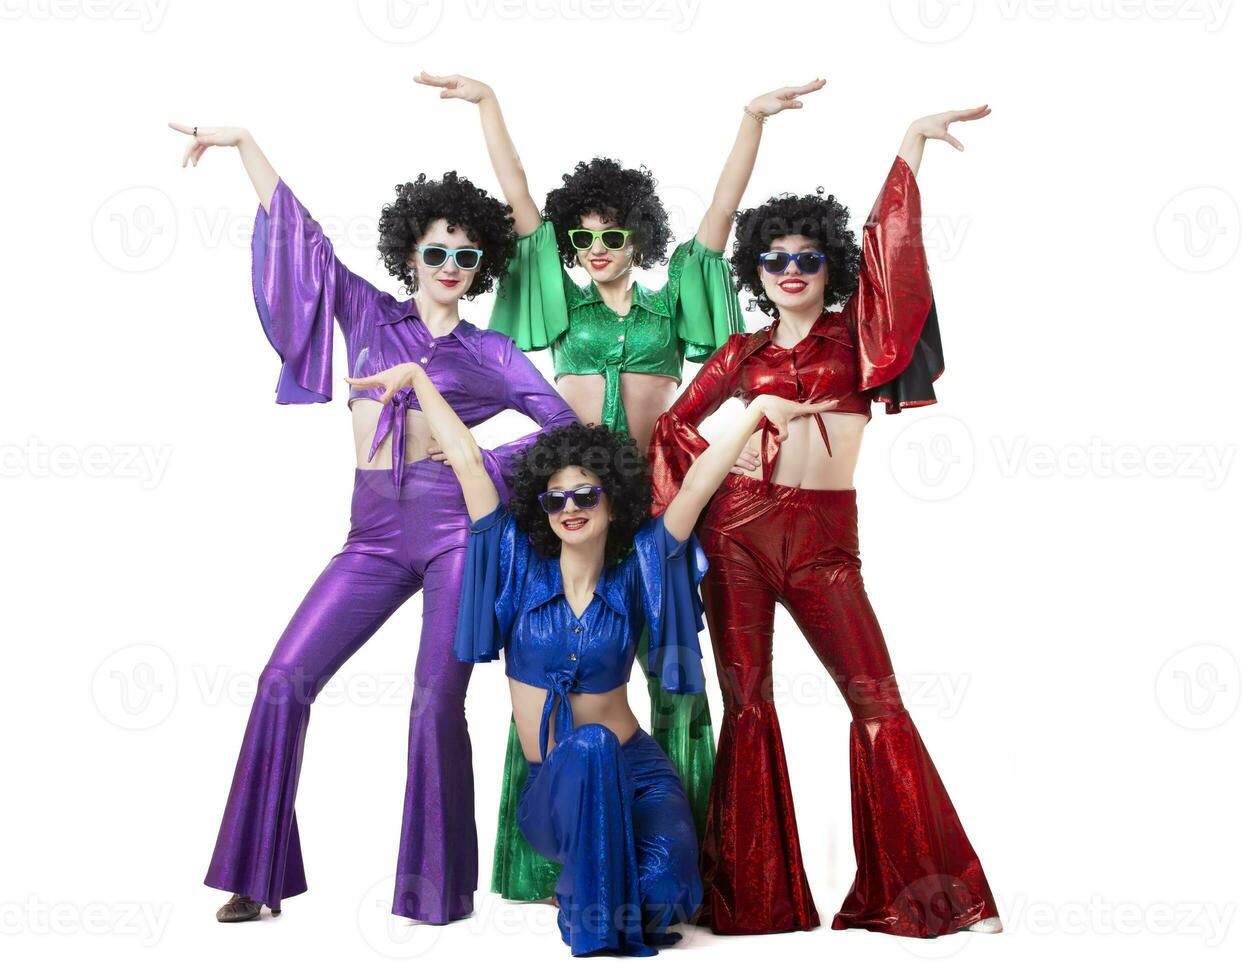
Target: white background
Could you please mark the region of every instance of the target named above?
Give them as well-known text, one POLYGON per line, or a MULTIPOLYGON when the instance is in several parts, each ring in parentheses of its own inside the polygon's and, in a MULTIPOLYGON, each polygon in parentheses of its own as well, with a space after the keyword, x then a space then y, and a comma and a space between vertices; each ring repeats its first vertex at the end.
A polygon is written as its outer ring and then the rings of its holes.
MULTIPOLYGON (((1237 447, 1240 12, 1198 0, 1038 0, 776 4, 593 0, 288 3, 5 0, 0 6, 4 352, 0 364, 4 808, 0 809, 0 962, 11 977, 73 971, 92 976, 330 974, 387 976, 641 969, 648 975, 748 976, 797 966, 816 975, 1034 976, 1143 970, 1221 977, 1238 952, 1239 526, 1237 447), (994 116, 958 130, 967 152, 929 145, 921 173, 929 253, 948 362, 938 406, 872 422, 858 475, 866 577, 913 714, 986 867, 1007 932, 918 943, 855 931, 728 939, 692 929, 681 946, 643 963, 572 964, 547 907, 503 904, 486 892, 508 705, 502 669, 478 668, 467 705, 475 755, 481 869, 477 916, 448 927, 407 927, 387 915, 400 819, 409 689, 421 604, 412 600, 339 675, 314 710, 297 808, 311 888, 278 919, 227 929, 213 921, 221 894, 201 886, 259 669, 308 585, 344 540, 354 465, 346 406, 276 407, 277 363, 254 314, 247 252, 255 198, 233 151, 210 151, 197 171, 177 169, 183 143, 164 123, 247 125, 292 188, 333 233, 345 262, 392 290, 374 252, 374 221, 396 182, 454 167, 494 190, 475 111, 410 83, 419 68, 481 76, 498 90, 538 200, 578 160, 600 152, 652 167, 684 238, 692 232, 749 97, 823 74, 829 87, 770 123, 746 203, 823 184, 865 215, 911 118, 988 101, 994 116)), ((852 881, 845 707, 783 611, 775 644, 780 706, 808 872, 826 923, 852 881)), ((485 445, 526 431, 523 420, 505 416, 484 429, 485 445)), ((466 314, 486 324, 488 298, 466 314)))

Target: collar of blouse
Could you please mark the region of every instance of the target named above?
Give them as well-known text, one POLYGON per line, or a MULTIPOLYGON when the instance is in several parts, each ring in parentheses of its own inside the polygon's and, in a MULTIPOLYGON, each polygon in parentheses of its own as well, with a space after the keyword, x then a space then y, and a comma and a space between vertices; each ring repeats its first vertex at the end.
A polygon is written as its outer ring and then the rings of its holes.
MULTIPOLYGON (((670 313, 667 303, 661 295, 637 282, 632 282, 631 312, 636 308, 642 309, 656 316, 669 317, 670 313)), ((578 295, 568 297, 568 306, 570 310, 586 309, 597 307, 599 312, 603 312, 613 316, 617 315, 604 301, 598 290, 596 283, 592 280, 589 284, 578 291, 578 295)))
POLYGON ((456 341, 479 364, 483 364, 482 330, 462 318, 449 333, 438 337, 432 335, 420 315, 414 297, 403 301, 386 294, 376 300, 376 324, 383 326, 394 325, 408 320, 415 332, 423 335, 427 343, 437 343, 444 340, 456 341))
MULTIPOLYGON (((842 311, 826 310, 816 320, 807 335, 825 338, 846 347, 853 348, 855 344, 851 336, 842 311)), ((774 334, 780 322, 779 317, 769 325, 749 334, 743 344, 740 356, 743 360, 764 346, 772 342, 774 334)), ((772 346, 781 353, 787 353, 797 349, 797 345, 787 348, 772 346)))
MULTIPOLYGON (((527 585, 525 592, 524 610, 529 612, 558 598, 565 598, 565 594, 559 559, 539 557, 536 571, 527 585)), ((628 616, 629 612, 624 577, 621 573, 623 563, 604 566, 593 592, 606 606, 619 616, 628 616)), ((566 607, 572 616, 572 611, 566 598, 566 607)))

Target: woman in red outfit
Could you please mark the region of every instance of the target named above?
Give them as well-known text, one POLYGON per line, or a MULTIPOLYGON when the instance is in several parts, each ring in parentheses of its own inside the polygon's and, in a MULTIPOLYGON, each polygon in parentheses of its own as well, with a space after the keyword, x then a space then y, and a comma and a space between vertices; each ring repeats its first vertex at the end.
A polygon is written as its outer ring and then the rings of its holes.
POLYGON ((940 139, 962 149, 947 127, 991 112, 983 107, 921 118, 911 125, 857 245, 845 208, 829 195, 780 196, 740 215, 732 261, 739 281, 775 322, 755 333, 735 335, 708 361, 656 427, 650 450, 658 512, 674 494, 691 462, 707 446, 695 427, 732 396, 747 402, 763 392, 833 407, 791 423, 785 436, 766 423, 751 437, 762 461, 757 472, 729 476, 704 513, 699 535, 710 565, 702 590, 725 706, 702 855, 705 897, 701 919, 721 934, 765 933, 814 928, 820 923, 803 868, 781 736, 772 698, 771 657, 775 605, 783 603, 838 685, 851 711, 851 783, 857 876, 832 928, 858 928, 924 938, 963 930, 1000 931, 999 917, 985 875, 896 687, 890 658, 861 578, 853 475, 872 401, 883 401, 890 413, 935 402, 932 385, 944 366, 921 234, 920 195, 915 179, 926 139, 940 139))

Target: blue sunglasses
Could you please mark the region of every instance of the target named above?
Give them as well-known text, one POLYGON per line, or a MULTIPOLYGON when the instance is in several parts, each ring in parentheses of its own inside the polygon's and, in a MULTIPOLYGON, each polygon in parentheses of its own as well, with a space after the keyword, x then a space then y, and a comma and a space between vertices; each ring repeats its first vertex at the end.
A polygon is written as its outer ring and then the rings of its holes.
POLYGON ((826 258, 824 253, 816 251, 805 251, 794 253, 783 251, 769 251, 760 254, 759 259, 761 264, 765 271, 772 275, 778 275, 787 269, 791 261, 796 264, 798 271, 806 275, 813 275, 819 271, 826 258))
POLYGON ((538 494, 537 498, 544 512, 551 515, 561 512, 564 508, 568 499, 572 497, 575 505, 578 509, 584 510, 591 509, 597 506, 604 492, 604 488, 597 486, 581 486, 568 491, 564 490, 550 490, 538 494))

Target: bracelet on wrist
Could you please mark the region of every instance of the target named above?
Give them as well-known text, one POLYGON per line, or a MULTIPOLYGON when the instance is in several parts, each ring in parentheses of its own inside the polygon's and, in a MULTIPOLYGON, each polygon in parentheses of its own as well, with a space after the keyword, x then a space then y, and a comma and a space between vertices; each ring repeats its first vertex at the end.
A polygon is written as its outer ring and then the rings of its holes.
POLYGON ((744 109, 745 114, 756 120, 761 126, 766 122, 767 115, 753 110, 747 105, 744 109))

